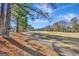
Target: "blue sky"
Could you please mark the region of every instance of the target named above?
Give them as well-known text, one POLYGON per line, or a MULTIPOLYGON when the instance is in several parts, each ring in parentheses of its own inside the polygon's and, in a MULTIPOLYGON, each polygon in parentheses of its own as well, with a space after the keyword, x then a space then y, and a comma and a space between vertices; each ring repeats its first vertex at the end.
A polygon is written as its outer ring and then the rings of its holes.
MULTIPOLYGON (((31 13, 35 16, 32 16, 36 19, 32 20, 30 17, 29 15, 27 19, 28 20, 28 24, 31 24, 35 29, 44 27, 50 25, 51 25, 56 22, 60 20, 64 19, 68 21, 70 21, 70 19, 76 16, 78 19, 79 17, 79 4, 77 3, 56 3, 56 6, 57 8, 53 10, 51 6, 49 5, 51 4, 41 3, 43 4, 33 3, 28 4, 33 8, 35 9, 36 8, 43 10, 44 12, 48 12, 49 14, 49 20, 52 20, 49 22, 46 18, 40 17, 41 18, 36 18, 36 17, 40 16, 35 13, 36 12, 30 11, 30 13, 31 13)), ((13 26, 15 26, 15 22, 12 21, 11 24, 13 26)), ((1 7, 1 3, 0 5, 1 7)), ((5 7, 6 7, 6 6, 5 5, 5 7)), ((6 11, 6 8, 5 9, 6 11)))
POLYGON ((77 18, 79 15, 79 4, 75 3, 77 4, 73 3, 56 3, 56 6, 57 8, 53 10, 52 9, 49 5, 50 4, 42 4, 42 6, 38 6, 38 4, 34 4, 34 3, 30 5, 34 8, 38 7, 36 8, 40 8, 46 12, 47 12, 51 15, 49 17, 51 21, 50 23, 48 20, 40 18, 41 19, 35 19, 35 21, 31 21, 27 22, 30 24, 35 28, 41 28, 46 26, 51 25, 57 21, 64 19, 67 19, 65 20, 70 21, 70 19, 76 16, 77 18), (33 5, 34 5, 34 6, 33 7, 33 5), (36 5, 36 6, 35 7, 35 5, 36 5))

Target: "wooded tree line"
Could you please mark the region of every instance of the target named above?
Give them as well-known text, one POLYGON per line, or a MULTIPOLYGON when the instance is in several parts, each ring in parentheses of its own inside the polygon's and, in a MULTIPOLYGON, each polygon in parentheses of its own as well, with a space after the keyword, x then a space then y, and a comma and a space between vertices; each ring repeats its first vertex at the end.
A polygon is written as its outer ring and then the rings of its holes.
POLYGON ((36 30, 41 30, 50 31, 63 32, 79 32, 79 19, 76 18, 78 17, 73 17, 70 22, 68 22, 65 20, 64 19, 54 23, 52 26, 48 26, 44 28, 38 29, 36 30))
POLYGON ((53 31, 57 31, 66 32, 79 32, 79 19, 76 18, 78 17, 73 17, 75 18, 72 18, 70 22, 65 21, 67 20, 62 20, 58 22, 56 22, 53 26, 53 31))

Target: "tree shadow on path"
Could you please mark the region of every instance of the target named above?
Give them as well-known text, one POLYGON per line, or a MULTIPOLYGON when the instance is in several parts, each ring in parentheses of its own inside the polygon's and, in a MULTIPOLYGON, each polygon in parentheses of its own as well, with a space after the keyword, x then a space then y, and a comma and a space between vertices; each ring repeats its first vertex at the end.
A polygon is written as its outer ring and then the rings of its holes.
POLYGON ((23 45, 16 41, 12 38, 8 39, 7 40, 17 47, 33 55, 34 56, 44 56, 46 55, 39 53, 41 52, 34 51, 34 50, 23 45))

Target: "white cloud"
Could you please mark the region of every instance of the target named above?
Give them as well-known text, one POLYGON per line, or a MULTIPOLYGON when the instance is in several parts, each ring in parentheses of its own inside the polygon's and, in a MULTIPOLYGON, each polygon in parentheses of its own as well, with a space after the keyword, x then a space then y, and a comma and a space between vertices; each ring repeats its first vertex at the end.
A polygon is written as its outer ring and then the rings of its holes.
POLYGON ((78 17, 78 15, 71 13, 64 16, 64 18, 68 20, 72 19, 74 17, 78 17))
POLYGON ((49 16, 51 14, 53 10, 52 9, 49 5, 48 7, 48 3, 40 3, 40 5, 37 5, 37 8, 42 9, 44 11, 49 13, 49 16))
POLYGON ((73 13, 71 13, 64 15, 59 15, 56 19, 58 20, 56 21, 63 20, 70 21, 73 17, 77 17, 79 20, 79 16, 78 15, 73 13))
POLYGON ((38 19, 34 19, 34 21, 30 20, 28 21, 31 23, 47 23, 48 21, 49 20, 44 20, 38 19))

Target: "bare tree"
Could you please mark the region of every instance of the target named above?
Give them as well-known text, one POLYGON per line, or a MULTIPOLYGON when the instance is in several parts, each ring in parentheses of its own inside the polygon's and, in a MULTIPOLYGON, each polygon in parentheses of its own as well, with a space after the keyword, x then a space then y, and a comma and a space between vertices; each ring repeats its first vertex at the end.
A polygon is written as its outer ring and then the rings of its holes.
POLYGON ((79 26, 77 17, 75 17, 71 19, 72 29, 73 32, 78 32, 79 26))

